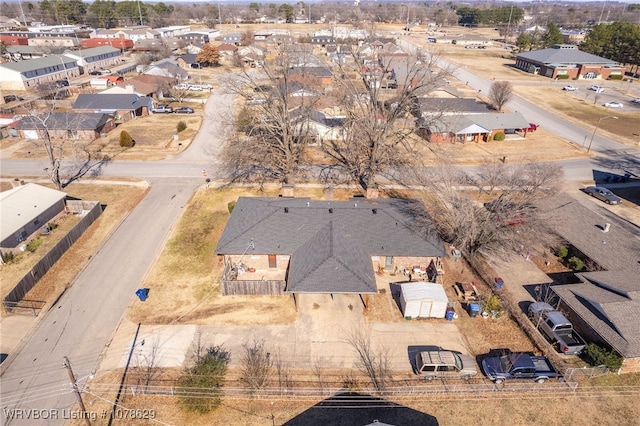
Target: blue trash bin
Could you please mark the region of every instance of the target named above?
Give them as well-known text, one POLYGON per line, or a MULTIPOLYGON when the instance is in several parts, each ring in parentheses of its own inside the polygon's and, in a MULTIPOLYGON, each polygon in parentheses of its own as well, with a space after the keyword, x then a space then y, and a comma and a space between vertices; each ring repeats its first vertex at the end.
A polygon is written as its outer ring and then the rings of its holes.
POLYGON ((139 299, 140 301, 144 301, 147 299, 148 295, 149 289, 145 288, 141 288, 136 291, 136 295, 139 299))
POLYGON ((468 305, 468 312, 470 317, 477 317, 480 313, 480 305, 475 303, 472 303, 468 305))
POLYGON ((454 318, 455 312, 452 308, 448 308, 446 312, 446 314, 445 319, 448 321, 452 321, 454 318))

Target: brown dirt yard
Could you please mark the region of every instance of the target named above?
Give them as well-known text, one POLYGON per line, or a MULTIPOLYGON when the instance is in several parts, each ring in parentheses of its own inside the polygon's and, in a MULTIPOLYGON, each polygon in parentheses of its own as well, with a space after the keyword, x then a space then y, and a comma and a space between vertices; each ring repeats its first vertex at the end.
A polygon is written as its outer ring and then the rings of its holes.
MULTIPOLYGON (((103 213, 85 233, 62 257, 27 295, 26 299, 53 302, 73 280, 75 276, 99 246, 128 212, 133 209, 146 193, 147 187, 139 183, 122 181, 113 183, 103 182, 99 184, 85 183, 75 183, 64 189, 70 196, 86 200, 97 200, 106 207, 103 213)), ((52 246, 56 239, 62 238, 62 231, 69 228, 77 221, 73 218, 67 218, 56 221, 59 225, 50 236, 43 238, 43 244, 33 253, 24 252, 19 255, 17 262, 0 266, 1 296, 6 295, 13 287, 46 252, 46 248, 52 246)))

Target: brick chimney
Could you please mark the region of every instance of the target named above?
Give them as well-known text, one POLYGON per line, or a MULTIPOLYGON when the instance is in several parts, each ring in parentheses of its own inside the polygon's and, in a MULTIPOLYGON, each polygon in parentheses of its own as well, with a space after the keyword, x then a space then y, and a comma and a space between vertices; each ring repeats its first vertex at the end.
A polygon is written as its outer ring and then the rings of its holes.
POLYGON ((294 185, 292 184, 283 184, 281 188, 280 195, 280 197, 293 198, 294 196, 294 185))
POLYGON ((375 199, 379 198, 379 189, 378 185, 371 185, 373 186, 367 188, 366 191, 366 198, 369 199, 375 199))

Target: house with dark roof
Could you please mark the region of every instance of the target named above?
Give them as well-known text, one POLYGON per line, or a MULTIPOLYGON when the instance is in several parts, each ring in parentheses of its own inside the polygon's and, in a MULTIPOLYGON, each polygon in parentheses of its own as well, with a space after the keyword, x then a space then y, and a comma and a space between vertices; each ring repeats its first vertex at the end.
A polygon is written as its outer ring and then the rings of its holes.
POLYGON ((112 115, 101 113, 85 113, 56 112, 48 114, 43 114, 36 116, 28 116, 22 117, 16 127, 20 137, 27 139, 38 139, 46 131, 52 140, 61 139, 69 139, 85 141, 91 141, 101 137, 101 135, 109 132, 115 128, 115 123, 112 115))
POLYGON ((410 200, 354 198, 348 201, 312 200, 308 198, 260 198, 240 197, 237 202, 215 250, 216 254, 222 257, 225 266, 222 280, 223 294, 297 294, 302 293, 347 294, 373 294, 377 292, 375 274, 380 269, 394 269, 419 264, 428 265, 445 255, 443 244, 439 238, 416 229, 412 214, 414 202, 410 200))
POLYGON ((132 118, 148 115, 153 105, 153 100, 149 97, 141 97, 135 94, 105 94, 100 93, 96 94, 79 94, 72 108, 73 111, 80 112, 110 114, 115 116, 117 122, 127 121, 132 118))
POLYGON ((516 55, 516 67, 527 72, 552 78, 569 79, 606 79, 612 76, 624 76, 624 68, 615 61, 580 51, 576 45, 561 44, 544 49, 520 53, 516 55))
POLYGON ((430 142, 459 142, 463 143, 470 142, 491 141, 494 135, 499 132, 507 134, 514 134, 519 129, 527 128, 530 124, 521 113, 480 113, 450 114, 427 116, 418 119, 416 133, 430 142))
POLYGON ((564 220, 549 222, 554 230, 590 261, 590 272, 581 272, 576 274, 576 280, 567 284, 556 284, 551 287, 552 291, 559 296, 561 303, 560 307, 580 333, 586 340, 613 349, 624 358, 621 372, 640 372, 640 232, 637 227, 603 208, 587 208, 564 194, 546 201, 542 207, 548 211, 552 211, 564 220))
MULTIPOLYGON (((426 97, 416 97, 412 109, 412 114, 417 118, 424 118, 437 116, 456 115, 481 114, 489 112, 486 103, 478 102, 473 98, 460 98, 444 97, 440 98, 426 97)), ((392 99, 386 102, 392 102, 392 99)))
POLYGON ((192 64, 196 64, 197 62, 197 56, 196 54, 192 54, 186 53, 188 54, 182 54, 176 57, 175 61, 183 68, 186 69, 190 69, 192 64))

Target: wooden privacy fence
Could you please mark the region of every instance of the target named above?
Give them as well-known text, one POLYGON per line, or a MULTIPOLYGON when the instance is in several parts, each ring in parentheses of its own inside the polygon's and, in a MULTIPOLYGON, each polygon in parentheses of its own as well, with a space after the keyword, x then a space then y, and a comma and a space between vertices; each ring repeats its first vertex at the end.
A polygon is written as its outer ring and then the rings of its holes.
POLYGON ((13 308, 17 307, 17 303, 23 300, 26 295, 38 282, 47 272, 102 213, 102 207, 100 203, 96 201, 67 200, 67 208, 73 213, 83 213, 84 217, 25 275, 3 300, 3 304, 7 312, 11 312, 13 308))

